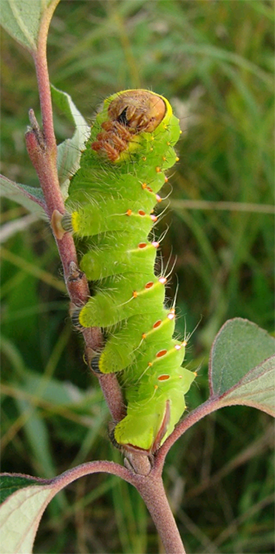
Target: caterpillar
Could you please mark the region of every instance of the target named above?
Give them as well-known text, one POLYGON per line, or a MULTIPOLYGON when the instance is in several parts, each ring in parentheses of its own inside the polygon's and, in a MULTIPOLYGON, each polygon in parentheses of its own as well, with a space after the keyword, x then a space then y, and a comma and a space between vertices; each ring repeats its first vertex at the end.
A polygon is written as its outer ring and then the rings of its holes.
POLYGON ((194 374, 181 366, 184 359, 186 342, 173 339, 175 324, 175 308, 165 306, 165 286, 167 279, 163 274, 155 275, 155 265, 159 244, 155 239, 154 230, 157 218, 153 211, 155 206, 161 199, 158 193, 166 179, 164 172, 174 164, 177 158, 173 147, 178 140, 180 133, 179 120, 173 115, 171 105, 165 98, 155 93, 143 89, 124 91, 113 95, 105 101, 92 126, 91 134, 81 158, 80 168, 71 180, 65 214, 62 219, 63 230, 72 232, 86 242, 86 252, 81 259, 80 268, 93 283, 93 294, 78 313, 79 324, 83 327, 101 327, 104 331, 105 341, 103 349, 90 361, 93 371, 104 373, 116 373, 124 393, 127 412, 125 417, 115 425, 111 438, 117 446, 126 450, 137 449, 149 455, 153 453, 172 432, 185 409, 184 397, 194 378, 194 374))

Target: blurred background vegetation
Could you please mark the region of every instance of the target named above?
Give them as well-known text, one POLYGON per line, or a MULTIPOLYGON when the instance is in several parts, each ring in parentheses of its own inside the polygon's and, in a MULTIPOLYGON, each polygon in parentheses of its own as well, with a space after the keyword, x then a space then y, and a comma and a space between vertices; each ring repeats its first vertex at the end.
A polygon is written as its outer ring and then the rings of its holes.
MULTIPOLYGON (((207 366, 211 344, 217 331, 228 318, 239 316, 250 319, 272 333, 273 327, 273 289, 272 285, 273 215, 259 210, 273 203, 273 152, 272 148, 273 112, 273 33, 274 5, 272 1, 109 0, 60 1, 50 28, 48 54, 51 82, 69 94, 88 121, 102 99, 119 90, 138 87, 148 88, 168 97, 181 121, 183 133, 178 148, 180 160, 171 175, 170 208, 159 226, 159 232, 169 228, 162 245, 164 262, 176 263, 168 292, 172 299, 177 289, 178 331, 182 336, 194 332, 188 346, 187 367, 199 370, 198 378, 187 398, 189 411, 208 397, 207 366), (232 203, 241 203, 245 210, 241 211, 232 203)), ((2 470, 51 477, 76 464, 95 459, 122 459, 109 443, 107 433, 108 413, 96 381, 83 362, 81 337, 72 330, 60 264, 53 239, 46 222, 25 220, 27 211, 10 201, 2 201, 2 414, 2 470), (15 233, 15 221, 22 229, 15 233)), ((273 553, 273 470, 271 418, 251 408, 233 406, 206 418, 180 439, 169 454, 164 475, 167 491, 188 553, 273 553)), ((89 552, 137 554, 162 552, 154 527, 141 500, 131 487, 110 476, 96 475, 77 481, 53 501, 43 518, 35 546, 36 553, 84 554, 89 552)), ((1 39, 2 59, 2 173, 18 182, 37 186, 37 178, 25 151, 24 134, 28 122, 27 111, 32 106, 39 117, 39 104, 34 69, 30 56, 3 31, 1 39)), ((59 142, 72 135, 72 128, 57 111, 54 124, 59 142)))

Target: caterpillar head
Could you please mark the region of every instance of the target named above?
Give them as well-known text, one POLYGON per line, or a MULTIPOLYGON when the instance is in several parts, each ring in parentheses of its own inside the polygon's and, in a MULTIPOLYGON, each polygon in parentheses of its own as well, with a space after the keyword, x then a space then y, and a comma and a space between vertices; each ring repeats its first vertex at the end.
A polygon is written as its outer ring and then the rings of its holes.
POLYGON ((125 91, 117 95, 110 103, 108 107, 108 119, 103 122, 101 126, 103 130, 97 136, 97 140, 92 143, 92 149, 108 157, 111 162, 118 161, 122 152, 127 150, 129 143, 137 135, 143 132, 152 133, 159 125, 163 119, 166 113, 166 105, 164 99, 160 96, 149 91, 139 89, 125 91))
POLYGON ((166 112, 166 106, 164 101, 160 96, 145 90, 138 90, 132 91, 128 90, 118 95, 110 104, 108 110, 108 114, 111 120, 119 123, 127 127, 132 133, 149 132, 153 132, 160 123, 164 117, 166 112))

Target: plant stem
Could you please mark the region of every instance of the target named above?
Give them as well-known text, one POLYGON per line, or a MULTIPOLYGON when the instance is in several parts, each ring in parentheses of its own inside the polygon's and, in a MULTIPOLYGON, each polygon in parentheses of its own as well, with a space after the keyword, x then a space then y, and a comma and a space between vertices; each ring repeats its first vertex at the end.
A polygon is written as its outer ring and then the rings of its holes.
POLYGON ((135 485, 146 505, 155 524, 157 530, 165 548, 166 554, 186 554, 174 517, 167 499, 161 476, 159 475, 152 478, 150 476, 143 478, 139 477, 135 485))
POLYGON ((166 495, 161 476, 159 473, 152 476, 153 472, 147 476, 142 476, 129 472, 126 468, 112 462, 102 461, 100 462, 90 462, 76 467, 65 472, 61 475, 51 481, 56 483, 60 490, 68 484, 85 475, 98 472, 104 472, 113 474, 123 479, 134 486, 140 494, 146 505, 154 522, 167 554, 186 554, 179 532, 166 495))
POLYGON ((157 452, 155 456, 155 460, 154 469, 157 473, 161 472, 165 461, 166 456, 172 446, 187 430, 201 419, 207 415, 213 412, 222 407, 221 400, 219 396, 212 396, 206 401, 191 412, 177 425, 171 435, 167 439, 157 452))
MULTIPOLYGON (((43 131, 41 131, 32 109, 30 112, 31 129, 26 134, 26 144, 30 158, 36 170, 44 196, 46 206, 45 210, 51 222, 54 211, 65 214, 65 208, 59 184, 57 169, 57 146, 54 132, 51 94, 46 51, 48 30, 51 17, 58 0, 55 0, 44 13, 41 23, 36 51, 32 51, 37 77, 43 126, 43 131)), ((74 242, 70 233, 65 233, 62 237, 58 237, 54 234, 62 263, 64 278, 73 308, 84 305, 87 301, 90 294, 87 280, 84 274, 78 270, 78 261, 74 242)), ((100 379, 100 384, 112 415, 116 421, 122 418, 123 404, 122 394, 115 375, 110 376, 106 375, 100 379)), ((96 328, 83 329, 83 335, 86 345, 86 350, 90 353, 99 349, 102 345, 102 335, 100 329, 96 328)))

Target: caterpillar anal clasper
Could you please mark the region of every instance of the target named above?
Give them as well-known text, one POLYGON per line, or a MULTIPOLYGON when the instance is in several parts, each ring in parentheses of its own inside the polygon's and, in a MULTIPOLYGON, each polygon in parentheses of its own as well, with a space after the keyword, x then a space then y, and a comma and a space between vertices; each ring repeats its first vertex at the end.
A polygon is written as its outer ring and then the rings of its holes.
POLYGON ((103 327, 106 340, 103 350, 92 360, 91 365, 94 370, 103 373, 117 372, 124 394, 128 413, 115 427, 112 433, 114 444, 127 450, 137 449, 147 454, 153 453, 171 433, 185 410, 185 395, 189 389, 195 374, 182 367, 185 353, 185 343, 174 339, 175 310, 165 306, 165 275, 156 275, 154 269, 159 245, 151 231, 158 220, 153 211, 155 206, 161 199, 158 193, 165 181, 165 170, 173 166, 177 158, 173 147, 179 138, 180 130, 178 119, 173 115, 171 106, 164 97, 146 90, 129 90, 113 95, 105 101, 93 124, 90 138, 82 155, 80 168, 71 180, 66 214, 63 219, 63 227, 83 239, 87 247, 79 266, 93 284, 93 295, 79 312, 79 323, 84 327, 103 327))

